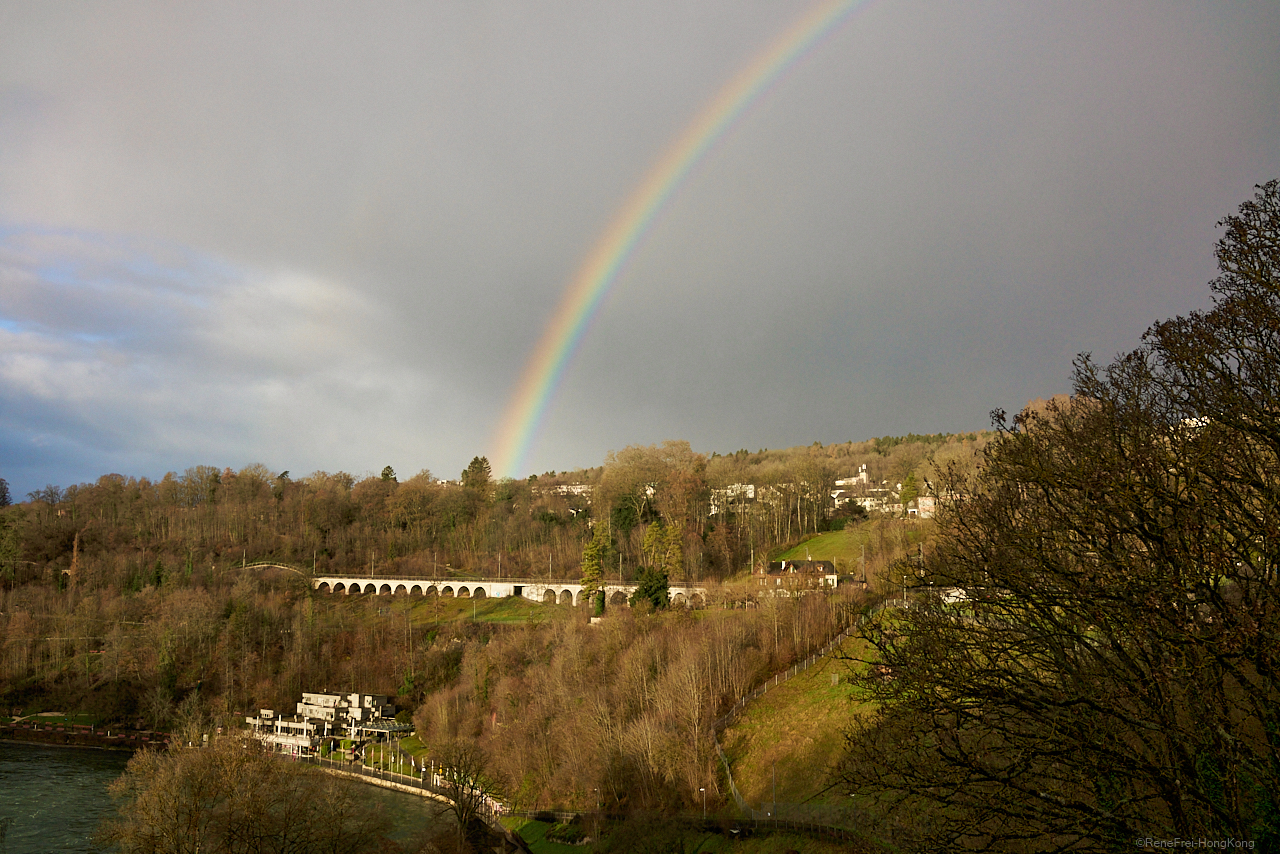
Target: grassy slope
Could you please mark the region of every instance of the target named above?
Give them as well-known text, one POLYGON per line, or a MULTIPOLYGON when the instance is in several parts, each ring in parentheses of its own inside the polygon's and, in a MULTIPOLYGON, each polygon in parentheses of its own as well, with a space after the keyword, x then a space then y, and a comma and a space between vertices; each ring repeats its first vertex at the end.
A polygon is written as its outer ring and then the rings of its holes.
POLYGON ((548 608, 560 607, 537 603, 518 597, 463 599, 433 596, 413 599, 387 599, 385 605, 378 599, 379 606, 398 612, 407 607, 411 608, 412 619, 415 624, 425 625, 437 622, 445 622, 474 619, 478 622, 505 623, 524 623, 546 618, 548 608))
POLYGON ((552 829, 554 825, 538 821, 513 818, 503 819, 502 823, 520 835, 536 854, 582 854, 584 847, 545 840, 546 833, 552 829))
MULTIPOLYGON (((725 752, 733 768, 735 780, 746 801, 755 808, 767 809, 772 798, 775 766, 780 817, 840 824, 843 802, 837 794, 823 792, 829 782, 829 773, 842 750, 843 732, 855 718, 869 711, 870 704, 859 700, 848 681, 849 663, 828 657, 801 674, 756 699, 722 737, 725 752), (832 674, 838 676, 838 684, 832 685, 832 674)), ((865 642, 851 638, 841 650, 848 655, 862 655, 865 642)))
POLYGON ((862 546, 866 543, 870 535, 866 525, 849 526, 843 530, 824 533, 807 540, 778 556, 776 560, 802 560, 806 559, 838 561, 841 566, 854 565, 860 555, 862 546))
POLYGON ((773 560, 831 560, 835 565, 838 572, 860 574, 863 566, 872 577, 880 572, 890 559, 903 556, 904 551, 914 554, 919 543, 928 541, 935 529, 932 520, 916 521, 877 518, 849 525, 845 529, 812 536, 794 547, 774 557, 773 560))

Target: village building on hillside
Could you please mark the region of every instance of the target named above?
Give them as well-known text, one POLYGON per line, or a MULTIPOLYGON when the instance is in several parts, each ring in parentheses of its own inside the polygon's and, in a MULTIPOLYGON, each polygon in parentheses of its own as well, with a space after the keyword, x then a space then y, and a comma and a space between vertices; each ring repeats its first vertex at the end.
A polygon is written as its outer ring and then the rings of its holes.
POLYGON ((856 474, 848 478, 837 479, 834 486, 845 489, 851 489, 860 485, 865 488, 868 484, 868 476, 866 464, 862 464, 856 474))
POLYGON ((756 502, 756 486, 752 484, 735 483, 723 488, 711 489, 710 494, 710 515, 714 516, 732 509, 739 509, 756 502))
POLYGON ((357 741, 366 740, 381 741, 391 734, 413 730, 411 725, 396 722, 394 706, 386 695, 310 693, 303 693, 301 702, 296 704, 296 714, 289 716, 277 716, 273 710, 261 709, 259 715, 246 717, 246 721, 253 729, 254 735, 274 750, 293 755, 312 755, 322 738, 335 736, 357 741))
MULTIPOLYGON (((835 480, 830 493, 830 503, 822 509, 827 518, 834 518, 854 505, 867 512, 923 519, 934 518, 941 503, 957 499, 954 495, 937 496, 921 494, 905 503, 901 501, 903 484, 886 481, 871 481, 866 463, 861 464, 855 474, 835 480)), ((805 484, 784 483, 769 485, 759 485, 748 483, 735 483, 709 490, 708 515, 714 517, 729 513, 759 512, 763 509, 788 506, 796 501, 796 492, 807 489, 805 484)))
POLYGON ((754 573, 757 586, 784 596, 801 595, 805 592, 827 588, 836 588, 838 581, 838 576, 833 562, 826 560, 786 560, 773 562, 757 568, 754 573))
POLYGON ((588 484, 562 484, 551 488, 552 494, 563 496, 573 496, 585 498, 589 503, 593 493, 593 487, 588 484))

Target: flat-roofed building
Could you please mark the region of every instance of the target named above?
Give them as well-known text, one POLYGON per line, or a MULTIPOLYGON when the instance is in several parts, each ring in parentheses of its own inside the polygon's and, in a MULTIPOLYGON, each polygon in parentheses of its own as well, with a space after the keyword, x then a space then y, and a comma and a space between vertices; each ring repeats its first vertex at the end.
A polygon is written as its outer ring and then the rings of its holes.
POLYGON ((345 737, 354 741, 367 740, 380 741, 395 733, 412 730, 412 725, 395 722, 396 709, 387 696, 355 693, 341 694, 304 692, 293 716, 277 716, 273 710, 262 709, 258 715, 245 718, 257 737, 275 749, 297 755, 308 755, 315 750, 321 739, 333 736, 345 737))

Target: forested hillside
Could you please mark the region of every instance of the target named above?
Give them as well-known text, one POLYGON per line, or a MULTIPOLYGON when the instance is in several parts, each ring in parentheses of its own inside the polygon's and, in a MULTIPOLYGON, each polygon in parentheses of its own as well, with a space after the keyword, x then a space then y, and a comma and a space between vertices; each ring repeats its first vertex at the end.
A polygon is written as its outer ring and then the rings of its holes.
POLYGON ((419 736, 439 754, 458 742, 479 747, 487 757, 486 768, 513 804, 588 809, 600 804, 610 809, 692 807, 704 786, 715 804, 723 798, 711 734, 712 721, 761 680, 806 656, 836 633, 850 614, 848 598, 813 596, 796 599, 768 599, 760 609, 738 610, 711 609, 698 615, 682 609, 652 615, 623 608, 598 625, 565 611, 544 622, 493 631, 447 645, 443 652, 456 667, 456 678, 429 696, 413 718, 419 736))
POLYGON ((704 456, 682 442, 625 448, 594 469, 493 482, 484 458, 477 458, 458 481, 441 481, 424 471, 400 483, 391 469, 358 480, 347 473, 317 472, 298 480, 255 464, 239 471, 199 465, 154 481, 115 474, 64 488, 52 485, 30 494, 27 502, 4 509, 0 537, 0 574, 7 590, 33 582, 135 592, 177 575, 199 587, 227 566, 270 558, 320 573, 358 570, 380 575, 430 575, 450 571, 576 577, 593 519, 607 519, 615 568, 620 555, 623 576, 630 580, 647 561, 642 543, 652 525, 679 530, 680 564, 672 575, 678 580, 724 578, 746 569, 753 552, 759 557, 837 522, 842 514, 832 514, 830 494, 835 481, 866 465, 871 482, 896 483, 955 459, 971 465, 985 434, 889 437, 861 443, 704 456), (711 492, 737 483, 768 487, 775 499, 710 515, 711 492))
POLYGON ((719 585, 806 537, 854 521, 866 528, 861 562, 872 576, 920 538, 919 522, 830 506, 831 485, 865 465, 872 481, 929 480, 932 465, 972 460, 983 436, 916 436, 852 444, 703 456, 682 442, 618 451, 596 469, 493 482, 481 457, 456 482, 443 482, 424 472, 401 482, 390 469, 366 478, 319 472, 301 479, 257 465, 235 471, 200 465, 157 481, 113 475, 65 488, 50 486, 0 511, 0 701, 7 708, 84 710, 105 721, 181 732, 234 723, 256 708, 290 709, 303 690, 352 690, 391 694, 427 740, 441 746, 464 739, 487 750, 494 772, 524 804, 586 804, 595 797, 621 805, 686 803, 701 786, 716 791, 707 728, 713 717, 755 683, 819 646, 836 631, 849 602, 825 597, 765 601, 750 610, 730 607, 750 598, 749 585, 719 585), (458 600, 328 596, 312 591, 310 573, 355 572, 377 576, 487 574, 577 577, 584 572, 632 580, 649 573, 714 585, 706 612, 649 614, 614 608, 602 626, 588 626, 588 610, 491 602, 477 613, 458 600), (723 506, 711 514, 712 496, 736 484, 752 484, 771 499, 723 506))

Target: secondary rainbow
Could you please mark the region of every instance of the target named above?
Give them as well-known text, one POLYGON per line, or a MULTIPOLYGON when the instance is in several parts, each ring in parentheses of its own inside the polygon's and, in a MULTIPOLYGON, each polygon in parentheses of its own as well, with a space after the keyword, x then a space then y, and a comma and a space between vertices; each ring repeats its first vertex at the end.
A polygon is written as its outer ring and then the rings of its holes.
POLYGON ((501 476, 519 476, 566 370, 614 281, 660 212, 696 164, 765 90, 867 0, 826 0, 815 5, 723 87, 668 149, 629 197, 577 271, 531 355, 499 425, 492 459, 494 471, 501 476))

